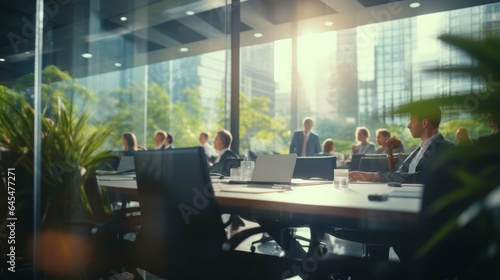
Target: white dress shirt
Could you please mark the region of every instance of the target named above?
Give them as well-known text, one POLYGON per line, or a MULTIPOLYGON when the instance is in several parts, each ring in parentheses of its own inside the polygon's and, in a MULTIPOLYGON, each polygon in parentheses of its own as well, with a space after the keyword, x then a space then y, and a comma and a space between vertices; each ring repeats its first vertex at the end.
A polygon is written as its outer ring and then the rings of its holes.
POLYGON ((420 144, 420 150, 418 151, 416 156, 414 157, 409 166, 408 173, 416 173, 416 168, 419 162, 422 158, 425 152, 434 140, 440 133, 437 133, 432 136, 424 141, 420 144))

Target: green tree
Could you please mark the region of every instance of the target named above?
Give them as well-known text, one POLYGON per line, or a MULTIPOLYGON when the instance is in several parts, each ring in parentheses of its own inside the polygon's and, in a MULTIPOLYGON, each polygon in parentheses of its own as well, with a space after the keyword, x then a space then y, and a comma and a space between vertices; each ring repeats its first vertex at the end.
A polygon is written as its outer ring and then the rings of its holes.
POLYGON ((125 132, 129 131, 134 133, 138 139, 139 144, 151 149, 155 147, 154 140, 154 133, 158 130, 163 130, 172 134, 174 138, 174 147, 186 147, 198 145, 198 134, 201 130, 203 115, 203 111, 201 103, 201 93, 199 88, 187 88, 182 91, 182 98, 175 102, 171 102, 171 96, 166 90, 164 85, 153 82, 148 85, 147 100, 146 127, 144 118, 145 108, 144 84, 134 84, 125 89, 121 89, 116 92, 106 96, 106 107, 117 108, 107 116, 108 122, 112 122, 115 131, 112 137, 111 149, 117 150, 121 150, 121 135, 125 132), (116 96, 114 101, 110 101, 110 96, 116 96), (146 139, 144 139, 144 132, 146 132, 146 139))
POLYGON ((480 136, 482 136, 490 134, 490 129, 486 123, 485 118, 476 118, 469 119, 465 119, 451 120, 442 124, 440 131, 447 139, 451 141, 456 142, 455 135, 457 128, 464 127, 468 129, 472 139, 476 139, 480 136))
POLYGON ((174 136, 174 146, 179 147, 189 147, 198 145, 198 135, 202 130, 203 114, 203 110, 201 102, 201 92, 199 87, 184 88, 181 93, 182 97, 174 104, 173 113, 174 118, 172 123, 171 132, 174 136))
MULTIPOLYGON (((261 97, 254 97, 250 100, 244 93, 240 93, 240 146, 240 152, 245 153, 249 150, 259 153, 267 153, 271 152, 282 153, 288 153, 288 143, 291 136, 286 124, 286 120, 282 117, 272 117, 269 102, 269 98, 261 97)), ((219 123, 220 128, 224 128, 225 119, 224 108, 224 99, 222 98, 217 101, 219 123)))
MULTIPOLYGON (((49 65, 44 68, 42 72, 42 107, 45 112, 45 117, 52 117, 56 112, 58 104, 56 103, 61 99, 66 107, 72 106, 76 110, 81 109, 96 101, 96 96, 94 92, 78 83, 70 76, 68 72, 63 71, 54 65, 49 65)), ((23 94, 28 102, 33 104, 33 96, 34 74, 30 73, 19 78, 16 82, 13 87, 14 90, 23 94)))

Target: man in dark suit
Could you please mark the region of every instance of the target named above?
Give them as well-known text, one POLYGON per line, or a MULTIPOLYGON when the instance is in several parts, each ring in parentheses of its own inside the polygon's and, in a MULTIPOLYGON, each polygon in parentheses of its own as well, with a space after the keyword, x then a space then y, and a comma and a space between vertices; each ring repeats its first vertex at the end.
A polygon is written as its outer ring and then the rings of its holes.
POLYGON ((230 146, 232 142, 232 135, 229 131, 225 130, 219 130, 214 140, 214 148, 218 151, 219 155, 211 166, 209 166, 209 173, 216 173, 221 174, 225 176, 230 176, 229 171, 224 168, 226 161, 226 159, 231 158, 239 158, 239 156, 231 150, 230 151, 230 146))
POLYGON ((314 156, 320 152, 321 152, 321 148, 319 136, 311 131, 314 125, 312 118, 306 117, 303 121, 303 125, 304 129, 295 131, 292 138, 289 150, 290 154, 296 153, 299 156, 314 156))
POLYGON ((169 150, 174 149, 173 145, 173 137, 170 133, 166 133, 166 137, 164 142, 161 148, 161 150, 169 150))
MULTIPOLYGON (((410 115, 410 121, 407 127, 414 138, 420 138, 422 141, 420 145, 410 153, 399 169, 395 172, 380 172, 378 173, 353 171, 349 173, 349 180, 354 181, 393 182, 412 183, 424 183, 427 172, 431 164, 446 150, 454 146, 450 141, 446 140, 438 130, 441 119, 441 111, 438 105, 428 108, 424 111, 412 112, 410 115)), ((390 141, 399 141, 399 139, 392 137, 390 141)))

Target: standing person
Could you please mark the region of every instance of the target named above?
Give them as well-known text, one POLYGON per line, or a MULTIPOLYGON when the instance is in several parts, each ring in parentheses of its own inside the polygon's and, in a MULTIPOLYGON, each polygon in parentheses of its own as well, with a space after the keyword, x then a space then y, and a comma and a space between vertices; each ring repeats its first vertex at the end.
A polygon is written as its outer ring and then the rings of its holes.
POLYGON ((209 163, 209 173, 216 173, 221 174, 228 177, 227 171, 224 170, 224 166, 227 158, 238 158, 240 157, 229 148, 232 142, 232 135, 229 131, 225 130, 219 130, 214 140, 214 148, 218 151, 219 155, 215 160, 213 164, 209 163))
POLYGON ((138 145, 137 142, 136 137, 133 133, 129 132, 127 132, 122 135, 122 143, 124 150, 123 155, 128 156, 133 156, 138 149, 138 145))
POLYGON ((361 126, 362 127, 357 127, 356 132, 355 132, 358 143, 352 146, 352 153, 355 154, 366 154, 375 153, 376 148, 375 144, 369 141, 368 140, 370 136, 370 133, 367 127, 361 126))
POLYGON ((215 160, 216 152, 214 147, 208 143, 209 138, 209 134, 205 132, 201 132, 199 136, 199 140, 200 146, 202 146, 204 148, 205 154, 207 158, 210 162, 213 162, 215 160))
POLYGON ((303 121, 303 130, 298 130, 294 132, 290 145, 289 150, 290 154, 296 153, 299 156, 313 156, 321 152, 320 140, 318 135, 311 131, 314 125, 313 119, 309 117, 305 117, 303 121))
POLYGON ((156 133, 155 131, 154 139, 156 150, 161 150, 165 148, 164 142, 167 137, 167 133, 165 131, 159 130, 156 133))
MULTIPOLYGON (((379 147, 376 151, 376 153, 385 154, 387 153, 387 142, 391 137, 391 135, 388 129, 382 128, 377 130, 376 131, 376 139, 379 146, 379 147)), ((399 153, 404 153, 404 146, 401 142, 401 145, 397 148, 393 148, 392 151, 394 154, 399 153)))
MULTIPOLYGON (((349 172, 349 180, 354 181, 393 182, 410 183, 423 183, 427 172, 430 166, 439 156, 444 151, 454 146, 452 143, 444 138, 438 129, 441 119, 441 109, 437 105, 427 108, 425 112, 417 111, 410 113, 410 121, 407 127, 414 138, 420 138, 422 141, 420 145, 410 153, 399 169, 395 172, 367 172, 353 171, 349 172)), ((391 141, 399 141, 399 139, 391 138, 391 141)), ((388 143, 390 146, 394 143, 388 143)))
POLYGON ((167 132, 166 135, 166 137, 163 146, 162 150, 167 150, 174 149, 173 145, 172 145, 174 140, 172 135, 171 134, 167 132))

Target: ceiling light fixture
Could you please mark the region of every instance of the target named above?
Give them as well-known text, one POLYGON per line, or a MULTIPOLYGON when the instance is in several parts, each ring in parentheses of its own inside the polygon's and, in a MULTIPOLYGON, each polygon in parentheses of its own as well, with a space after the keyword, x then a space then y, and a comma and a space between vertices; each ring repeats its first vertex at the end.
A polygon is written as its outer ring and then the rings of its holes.
POLYGON ((123 21, 127 21, 129 19, 127 17, 123 16, 119 18, 121 19, 119 20, 123 21))
POLYGON ((120 67, 123 65, 120 63, 115 63, 114 66, 116 67, 120 67))
POLYGON ((325 21, 324 24, 326 26, 333 26, 333 22, 331 21, 325 21))
POLYGON ((186 15, 191 16, 195 14, 195 12, 193 11, 186 11, 186 15))
POLYGON ((89 53, 84 53, 80 55, 84 58, 87 58, 88 59, 93 57, 93 55, 89 53))
POLYGON ((187 52, 190 50, 188 48, 184 47, 183 47, 179 49, 179 52, 187 52))
POLYGON ((259 38, 263 37, 263 34, 261 33, 254 33, 254 37, 259 38))
POLYGON ((25 54, 29 55, 31 53, 28 51, 26 51, 25 54))
POLYGON ((0 62, 2 62, 7 61, 3 58, 0 58, 0 62))
POLYGON ((409 6, 412 8, 416 8, 420 7, 421 4, 418 2, 412 2, 409 6))

